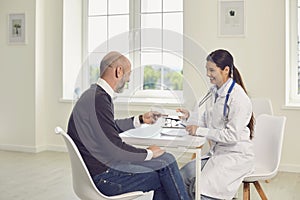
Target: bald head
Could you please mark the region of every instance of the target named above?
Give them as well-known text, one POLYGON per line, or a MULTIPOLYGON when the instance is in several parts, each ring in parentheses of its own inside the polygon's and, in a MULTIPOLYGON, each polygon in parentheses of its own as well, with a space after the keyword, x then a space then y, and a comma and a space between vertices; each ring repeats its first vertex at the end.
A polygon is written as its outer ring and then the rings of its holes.
POLYGON ((117 65, 127 64, 129 63, 128 59, 123 55, 121 53, 114 51, 112 51, 108 53, 108 54, 104 56, 100 64, 100 77, 102 77, 104 73, 107 69, 109 67, 114 67, 112 68, 119 66, 117 65))
POLYGON ((129 60, 123 55, 118 52, 112 51, 105 55, 101 62, 100 67, 100 78, 106 81, 111 87, 114 91, 118 93, 122 92, 125 86, 126 82, 129 82, 131 71, 131 64, 129 60))

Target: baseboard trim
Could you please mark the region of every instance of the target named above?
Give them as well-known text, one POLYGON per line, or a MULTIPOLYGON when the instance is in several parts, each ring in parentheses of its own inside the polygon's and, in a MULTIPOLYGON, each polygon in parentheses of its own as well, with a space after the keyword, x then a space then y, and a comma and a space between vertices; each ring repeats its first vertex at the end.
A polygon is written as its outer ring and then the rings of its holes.
POLYGON ((15 145, 10 145, 0 144, 0 150, 9 151, 25 152, 30 153, 37 153, 45 151, 52 151, 63 152, 67 152, 67 147, 62 145, 49 145, 37 146, 33 146, 15 145))
POLYGON ((64 152, 68 152, 67 147, 63 145, 47 145, 47 149, 45 150, 49 151, 64 152))
MULTIPOLYGON (((68 152, 67 151, 67 147, 64 145, 51 145, 33 146, 15 145, 10 145, 0 144, 0 150, 9 151, 25 152, 30 153, 37 153, 45 151, 68 152)), ((300 173, 300 165, 286 164, 281 164, 279 167, 279 171, 284 172, 300 173)), ((184 161, 186 160, 184 159, 183 159, 184 161)))
POLYGON ((36 147, 32 146, 16 145, 10 145, 0 144, 0 150, 11 151, 25 152, 30 153, 37 153, 37 151, 36 147))
POLYGON ((286 172, 300 173, 300 165, 287 164, 283 164, 279 166, 279 171, 286 172))

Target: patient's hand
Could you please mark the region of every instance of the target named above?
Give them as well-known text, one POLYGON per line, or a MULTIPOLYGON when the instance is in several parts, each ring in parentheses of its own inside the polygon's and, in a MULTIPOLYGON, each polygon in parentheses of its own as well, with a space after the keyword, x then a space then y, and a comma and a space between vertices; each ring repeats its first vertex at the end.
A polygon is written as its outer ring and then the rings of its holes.
POLYGON ((155 145, 152 145, 147 148, 147 149, 151 150, 153 153, 153 158, 155 158, 160 156, 166 151, 164 150, 159 147, 155 145))
POLYGON ((143 117, 143 119, 144 123, 149 124, 154 124, 158 119, 158 118, 162 116, 162 114, 156 111, 149 111, 151 112, 144 113, 142 117, 143 117))
POLYGON ((176 112, 178 112, 183 113, 181 114, 183 115, 178 117, 182 120, 187 120, 190 116, 190 114, 188 110, 182 108, 178 108, 177 107, 176 112))

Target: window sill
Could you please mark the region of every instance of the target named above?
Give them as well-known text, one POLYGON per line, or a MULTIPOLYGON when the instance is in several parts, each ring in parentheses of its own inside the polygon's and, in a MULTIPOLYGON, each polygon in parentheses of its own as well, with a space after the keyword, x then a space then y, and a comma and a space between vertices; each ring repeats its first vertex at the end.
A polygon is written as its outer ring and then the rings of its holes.
MULTIPOLYGON (((136 107, 150 107, 148 106, 158 107, 165 108, 163 107, 173 108, 177 108, 183 105, 183 104, 180 100, 172 98, 167 98, 147 97, 137 97, 133 98, 123 97, 118 97, 114 100, 114 104, 118 106, 122 106, 127 107, 125 106, 136 107)), ((59 101, 61 103, 75 103, 75 100, 73 99, 60 98, 59 101)))
POLYGON ((299 96, 293 98, 292 97, 286 100, 285 104, 282 107, 282 109, 289 110, 300 110, 300 100, 299 96))
POLYGON ((183 103, 178 100, 179 99, 164 98, 146 97, 141 98, 137 97, 133 98, 120 97, 116 98, 114 102, 118 104, 137 104, 137 105, 141 104, 145 105, 146 104, 156 104, 154 103, 161 104, 176 105, 180 105, 183 103))
POLYGON ((114 102, 115 106, 120 110, 121 110, 142 111, 146 109, 156 108, 159 109, 175 109, 179 107, 182 107, 183 103, 179 101, 177 100, 179 99, 159 98, 148 97, 142 98, 130 98, 130 99, 122 97, 118 97, 114 102))
POLYGON ((282 106, 282 109, 287 110, 300 110, 300 104, 295 103, 293 104, 287 104, 282 106))
POLYGON ((76 101, 74 99, 60 98, 59 101, 59 103, 73 103, 76 101))

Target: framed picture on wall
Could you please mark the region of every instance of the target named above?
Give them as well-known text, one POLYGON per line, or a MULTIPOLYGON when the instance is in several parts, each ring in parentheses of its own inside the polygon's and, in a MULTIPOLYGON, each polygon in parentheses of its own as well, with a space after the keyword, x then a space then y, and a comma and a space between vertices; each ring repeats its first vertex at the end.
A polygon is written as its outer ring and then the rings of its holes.
POLYGON ((25 17, 25 13, 14 13, 8 15, 8 43, 11 44, 26 44, 26 28, 25 17))
POLYGON ((218 5, 219 3, 218 18, 218 35, 221 37, 225 36, 230 37, 245 36, 245 13, 244 0, 219 0, 218 5))

